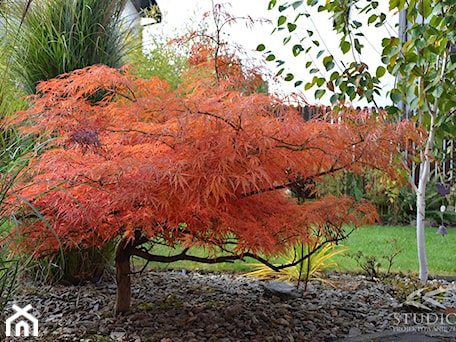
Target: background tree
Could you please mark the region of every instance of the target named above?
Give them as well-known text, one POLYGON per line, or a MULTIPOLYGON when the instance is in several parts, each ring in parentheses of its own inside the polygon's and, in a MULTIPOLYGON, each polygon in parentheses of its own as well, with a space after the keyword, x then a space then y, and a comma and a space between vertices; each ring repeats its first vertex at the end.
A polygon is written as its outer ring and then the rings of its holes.
POLYGON ((128 60, 133 66, 139 76, 146 79, 154 76, 159 77, 169 83, 171 88, 175 90, 182 81, 182 75, 188 68, 188 56, 181 50, 176 48, 176 44, 171 44, 165 43, 172 38, 159 37, 161 38, 154 37, 148 41, 147 48, 133 50, 128 56, 128 60))
MULTIPOLYGON (((391 105, 386 108, 393 119, 399 119, 413 115, 414 119, 424 125, 426 142, 422 149, 418 160, 408 160, 407 165, 418 167, 418 181, 416 185, 413 178, 410 182, 416 194, 417 213, 416 222, 418 253, 420 269, 419 278, 423 283, 427 281, 428 271, 425 249, 424 231, 426 206, 425 201, 426 187, 429 180, 430 165, 437 157, 436 151, 445 137, 452 137, 456 131, 453 112, 456 105, 454 74, 456 59, 451 50, 455 43, 455 23, 456 5, 451 1, 405 1, 389 0, 389 13, 379 11, 379 2, 375 1, 366 2, 358 0, 351 1, 326 1, 324 5, 316 1, 296 1, 292 3, 281 3, 277 8, 282 13, 278 22, 279 26, 288 27, 290 33, 298 28, 298 21, 309 17, 306 7, 318 7, 318 11, 331 15, 334 21, 333 30, 339 41, 339 50, 347 56, 351 53, 353 61, 345 64, 338 61, 330 51, 320 47, 318 40, 314 36, 312 42, 303 38, 300 43, 293 46, 292 51, 296 56, 305 51, 315 48, 321 49, 318 60, 307 62, 306 67, 316 74, 311 81, 305 84, 306 89, 316 88, 315 95, 319 99, 328 91, 332 93, 331 102, 335 105, 357 99, 364 99, 375 104, 375 100, 380 94, 380 80, 387 72, 396 78, 396 83, 389 93, 391 105), (397 35, 392 34, 385 37, 382 42, 382 64, 372 73, 362 59, 363 41, 363 28, 367 25, 382 27, 393 13, 401 12, 408 24, 400 29, 397 35), (285 11, 292 7, 300 12, 291 19, 285 15, 285 11), (322 76, 319 71, 331 72, 328 77, 322 76), (335 69, 336 64, 345 66, 340 70, 335 69)), ((277 1, 273 0, 269 5, 272 9, 277 5, 277 1)), ((306 31, 309 37, 313 35, 313 30, 306 31)), ((260 45, 258 50, 264 50, 266 46, 260 45)), ((414 176, 415 170, 411 169, 409 173, 414 176)))
POLYGON ((328 114, 305 122, 294 107, 264 93, 246 92, 245 89, 253 89, 259 78, 244 75, 255 75, 256 70, 244 74, 238 60, 230 55, 217 55, 213 47, 199 46, 190 57, 193 65, 176 91, 160 78, 140 79, 126 68, 112 69, 105 66, 92 66, 40 84, 31 109, 21 113, 15 121, 27 133, 45 132, 60 137, 49 150, 36 156, 32 184, 26 184, 19 194, 32 204, 46 220, 36 220, 37 213, 22 206, 21 219, 22 248, 38 248, 43 255, 63 247, 103 246, 109 241, 118 241, 116 256, 117 282, 116 312, 129 311, 131 298, 130 260, 133 255, 151 261, 168 262, 187 260, 213 263, 253 257, 277 269, 293 266, 310 255, 306 255, 292 263, 277 267, 268 262, 269 257, 299 242, 317 243, 321 246, 344 239, 353 229, 376 219, 375 209, 368 203, 345 197, 325 196, 308 199, 306 193, 318 193, 312 182, 347 169, 359 174, 369 167, 380 169, 394 178, 400 178, 401 163, 395 158, 397 146, 417 137, 410 122, 386 123, 384 117, 351 110, 328 114), (153 249, 155 245, 182 246, 184 251, 171 256, 155 255, 153 249), (197 257, 188 253, 191 246, 207 247, 207 257, 197 257), (288 188, 299 194, 299 198, 290 198, 284 190, 288 188), (103 94, 94 101, 94 94, 103 94))

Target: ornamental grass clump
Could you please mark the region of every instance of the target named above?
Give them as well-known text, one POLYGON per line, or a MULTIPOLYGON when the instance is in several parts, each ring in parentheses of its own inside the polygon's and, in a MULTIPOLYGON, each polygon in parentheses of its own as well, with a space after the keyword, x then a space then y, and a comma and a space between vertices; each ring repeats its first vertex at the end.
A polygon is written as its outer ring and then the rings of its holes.
POLYGON ((35 93, 38 82, 50 79, 62 74, 91 65, 102 64, 114 67, 121 67, 124 63, 123 59, 129 50, 127 31, 131 32, 131 28, 122 17, 122 10, 125 2, 121 0, 77 0, 73 1, 49 0, 41 0, 28 3, 28 14, 23 18, 21 17, 24 10, 22 2, 18 2, 11 14, 17 13, 17 22, 23 23, 15 36, 10 38, 10 43, 15 46, 12 51, 13 63, 13 69, 19 82, 26 92, 31 94, 35 93))
MULTIPOLYGON (((284 260, 283 264, 290 264, 297 263, 292 267, 284 268, 277 271, 263 264, 250 264, 258 269, 245 275, 266 278, 274 278, 281 281, 297 281, 297 287, 299 287, 300 283, 304 282, 306 291, 308 281, 312 280, 316 280, 332 284, 331 282, 322 277, 322 272, 339 266, 333 259, 335 256, 344 252, 349 249, 331 242, 320 247, 299 242, 296 246, 279 256, 284 260)), ((280 267, 277 263, 275 266, 280 267)))
POLYGON ((17 279, 23 272, 30 262, 32 253, 25 255, 19 255, 17 250, 11 242, 11 239, 17 240, 21 237, 17 234, 17 209, 16 205, 12 203, 11 198, 15 198, 33 211, 37 209, 31 203, 19 195, 15 190, 19 191, 22 189, 16 186, 27 178, 27 172, 29 167, 30 155, 30 151, 34 149, 39 150, 42 145, 36 144, 27 137, 20 136, 14 129, 7 128, 4 124, 0 124, 0 313, 0 321, 2 318, 4 308, 17 288, 17 279), (6 237, 10 231, 13 233, 6 237))

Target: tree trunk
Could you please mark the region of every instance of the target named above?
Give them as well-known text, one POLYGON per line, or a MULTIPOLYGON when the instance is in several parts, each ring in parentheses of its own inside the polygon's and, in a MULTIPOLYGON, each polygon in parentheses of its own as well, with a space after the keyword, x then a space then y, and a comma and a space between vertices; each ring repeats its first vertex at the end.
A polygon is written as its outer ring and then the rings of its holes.
POLYGON ((419 265, 419 279, 421 283, 426 284, 428 277, 428 268, 426 255, 425 242, 424 230, 425 226, 425 211, 426 207, 425 198, 425 193, 429 175, 430 161, 426 159, 421 165, 420 170, 420 174, 418 187, 416 195, 418 196, 416 201, 417 205, 416 232, 417 234, 417 242, 419 265))
POLYGON ((425 198, 426 188, 430 174, 431 153, 434 143, 436 114, 432 112, 429 131, 424 151, 421 154, 421 162, 419 176, 418 187, 416 188, 417 202, 417 211, 416 224, 417 242, 419 265, 419 279, 422 284, 426 283, 428 279, 428 268, 425 245, 425 237, 424 233, 425 223, 425 211, 426 207, 425 198))
POLYGON ((129 249, 129 244, 126 240, 122 240, 119 244, 117 248, 115 262, 116 269, 117 291, 116 305, 115 310, 116 314, 130 311, 131 297, 131 284, 130 275, 131 271, 130 266, 130 259, 131 255, 129 249))

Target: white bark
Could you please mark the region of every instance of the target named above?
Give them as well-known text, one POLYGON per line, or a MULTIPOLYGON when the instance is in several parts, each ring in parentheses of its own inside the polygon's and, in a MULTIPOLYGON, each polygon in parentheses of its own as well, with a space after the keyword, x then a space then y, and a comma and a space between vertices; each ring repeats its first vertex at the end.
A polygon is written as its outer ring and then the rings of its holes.
POLYGON ((417 211, 416 224, 417 242, 419 265, 419 279, 422 284, 426 283, 428 279, 428 268, 425 245, 425 238, 424 234, 426 201, 425 200, 426 188, 429 178, 431 159, 431 153, 434 142, 435 128, 435 123, 436 115, 431 113, 431 121, 427 139, 424 151, 421 154, 421 162, 419 176, 418 187, 416 188, 417 202, 417 211))
POLYGON ((424 226, 425 228, 425 208, 426 210, 425 196, 426 186, 428 182, 430 163, 429 158, 421 163, 420 170, 420 174, 418 186, 416 194, 417 198, 416 200, 417 206, 416 228, 417 238, 417 242, 419 265, 419 279, 422 284, 426 283, 428 278, 428 269, 425 245, 424 226))

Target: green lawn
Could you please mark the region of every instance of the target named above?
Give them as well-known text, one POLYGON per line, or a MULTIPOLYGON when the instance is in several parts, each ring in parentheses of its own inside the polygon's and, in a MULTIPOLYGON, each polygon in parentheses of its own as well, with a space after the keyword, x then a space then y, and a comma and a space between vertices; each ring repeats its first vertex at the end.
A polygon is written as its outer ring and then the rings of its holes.
MULTIPOLYGON (((368 226, 360 229, 352 234, 343 244, 350 249, 348 253, 354 253, 361 251, 365 256, 372 255, 378 257, 382 265, 387 265, 386 260, 382 260, 382 256, 389 255, 396 250, 395 246, 387 242, 396 239, 398 248, 403 248, 402 252, 395 258, 392 270, 395 272, 408 272, 417 273, 419 268, 418 263, 415 227, 405 226, 406 227, 388 226, 368 226)), ((429 271, 431 275, 456 275, 456 229, 448 229, 448 235, 443 238, 437 234, 435 228, 426 228, 425 233, 426 249, 429 271)), ((354 259, 347 256, 336 256, 335 260, 339 263, 342 271, 360 271, 354 259)))
MULTIPOLYGON (((414 227, 384 226, 368 226, 360 229, 352 234, 349 239, 341 243, 350 249, 343 255, 336 256, 334 260, 339 263, 341 270, 347 272, 358 272, 362 271, 353 258, 347 255, 360 251, 366 256, 374 255, 383 266, 387 267, 387 261, 382 258, 389 255, 399 248, 404 248, 394 260, 392 272, 418 273, 418 265, 416 241, 416 232, 414 227), (387 241, 397 240, 396 246, 387 241)), ((448 229, 449 234, 443 238, 436 234, 436 228, 426 228, 426 246, 429 270, 431 275, 456 275, 456 229, 448 229)), ((224 263, 212 265, 201 264, 190 262, 179 262, 171 264, 150 263, 151 268, 164 269, 183 269, 222 272, 246 272, 253 269, 247 264, 256 260, 249 260, 245 262, 224 263)), ((155 254, 175 254, 175 252, 162 247, 152 252, 155 254)), ((203 256, 204 251, 192 251, 192 254, 203 256)))

